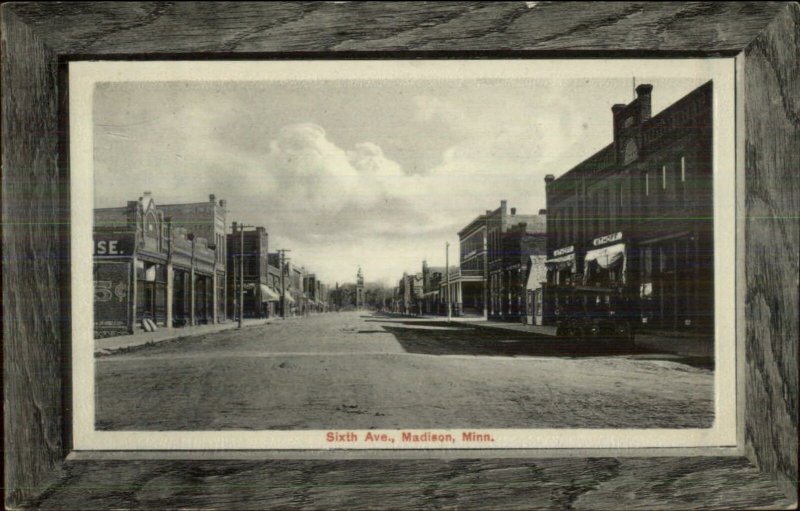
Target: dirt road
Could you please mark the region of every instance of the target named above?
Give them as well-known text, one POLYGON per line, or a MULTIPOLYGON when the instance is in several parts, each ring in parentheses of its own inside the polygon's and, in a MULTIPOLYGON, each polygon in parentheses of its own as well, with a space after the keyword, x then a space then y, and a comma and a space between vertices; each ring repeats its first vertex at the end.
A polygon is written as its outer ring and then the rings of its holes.
POLYGON ((384 317, 352 312, 289 319, 278 323, 181 339, 96 359, 97 428, 105 430, 355 429, 444 428, 665 428, 709 427, 713 420, 713 371, 654 353, 621 352, 578 345, 557 345, 553 340, 509 332, 490 332, 472 327, 384 317))

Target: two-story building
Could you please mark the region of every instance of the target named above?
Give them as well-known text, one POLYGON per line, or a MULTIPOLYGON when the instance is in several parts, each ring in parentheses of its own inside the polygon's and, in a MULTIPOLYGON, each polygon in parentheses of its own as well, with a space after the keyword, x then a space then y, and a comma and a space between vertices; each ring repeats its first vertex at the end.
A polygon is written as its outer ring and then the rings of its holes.
POLYGON ((548 215, 548 295, 545 300, 551 313, 558 305, 559 295, 575 285, 602 287, 621 290, 638 309, 642 326, 665 330, 710 329, 713 325, 713 287, 712 104, 713 83, 709 82, 694 90, 655 116, 651 115, 652 85, 643 84, 636 88, 637 97, 631 103, 612 105, 613 142, 558 178, 545 177, 548 215))
POLYGON ((215 296, 220 295, 224 304, 225 296, 224 289, 218 294, 216 286, 224 282, 216 280, 218 247, 209 243, 207 239, 188 229, 192 222, 180 222, 167 216, 166 211, 156 204, 149 191, 137 200, 128 202, 124 207, 98 208, 94 210, 94 299, 95 335, 100 336, 132 333, 138 328, 167 327, 212 323, 219 319, 215 314, 215 296))
POLYGON ((454 314, 459 315, 482 315, 486 317, 488 313, 487 282, 488 277, 487 254, 487 230, 486 215, 480 215, 458 232, 460 249, 460 270, 457 275, 450 275, 451 280, 448 284, 454 297, 454 314))
POLYGON ((487 245, 487 269, 488 275, 489 317, 493 319, 508 320, 518 320, 524 313, 524 309, 527 259, 530 254, 524 252, 531 244, 529 239, 539 235, 543 245, 546 226, 544 215, 518 215, 515 208, 507 208, 507 201, 501 200, 500 208, 485 213, 487 245))
MULTIPOLYGON (((280 298, 277 292, 270 287, 268 265, 268 234, 264 227, 242 228, 233 221, 232 226, 232 233, 227 234, 227 244, 228 300, 232 307, 238 304, 243 295, 244 318, 258 318, 269 317, 274 313, 272 305, 280 298)), ((239 311, 238 308, 232 311, 231 317, 238 317, 239 311)))
POLYGON ((228 226, 227 221, 226 200, 217 201, 213 193, 206 202, 159 205, 159 209, 163 212, 165 217, 170 219, 173 226, 184 228, 189 235, 196 238, 203 238, 214 251, 214 269, 209 287, 212 293, 212 303, 208 312, 214 322, 223 321, 227 315, 226 306, 226 296, 227 246, 226 239, 228 226))

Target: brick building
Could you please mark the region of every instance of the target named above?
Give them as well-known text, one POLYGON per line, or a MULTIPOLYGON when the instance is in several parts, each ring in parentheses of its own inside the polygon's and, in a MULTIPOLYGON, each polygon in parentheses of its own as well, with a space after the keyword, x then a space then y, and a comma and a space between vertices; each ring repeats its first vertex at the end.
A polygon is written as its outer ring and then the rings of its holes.
POLYGON ((487 259, 487 230, 486 215, 480 215, 458 232, 460 249, 460 270, 458 275, 450 275, 451 282, 449 284, 454 304, 454 314, 459 315, 466 314, 487 316, 487 287, 488 272, 487 259))
POLYGON ((530 250, 536 249, 537 253, 544 252, 546 243, 545 238, 546 224, 544 215, 518 215, 515 208, 507 208, 507 201, 502 200, 499 208, 487 212, 484 216, 486 222, 489 312, 489 317, 493 319, 512 320, 518 319, 524 314, 526 270, 530 250))
POLYGON ((622 289, 638 308, 642 325, 658 329, 707 329, 713 327, 712 136, 712 82, 707 82, 655 116, 651 115, 652 85, 641 85, 636 88, 637 97, 631 103, 612 105, 614 139, 611 143, 557 179, 550 175, 545 178, 548 214, 548 289, 545 297, 546 317, 558 306, 560 293, 572 285, 622 289))
MULTIPOLYGON (((218 286, 225 281, 216 279, 219 248, 209 243, 207 239, 189 230, 194 222, 178 222, 167 215, 165 210, 147 192, 136 201, 130 201, 123 207, 95 209, 93 234, 95 245, 93 260, 95 335, 102 336, 133 332, 148 320, 157 326, 169 328, 180 326, 216 322, 219 318, 214 313, 218 286)), ((224 288, 219 294, 224 302, 224 288)))
POLYGON ((212 277, 212 281, 209 285, 213 293, 210 314, 215 322, 224 320, 226 316, 226 289, 227 245, 226 241, 227 231, 227 222, 226 201, 221 199, 218 203, 213 193, 206 202, 159 205, 159 208, 174 226, 184 228, 191 236, 205 239, 209 247, 212 247, 215 253, 214 271, 212 277))
POLYGON ((242 231, 234 221, 232 225, 232 233, 227 234, 227 295, 230 305, 232 318, 238 317, 239 310, 233 306, 240 301, 240 291, 242 280, 244 281, 244 318, 250 318, 270 317, 275 312, 272 304, 279 299, 279 295, 269 284, 268 259, 268 234, 264 227, 246 228, 242 231))

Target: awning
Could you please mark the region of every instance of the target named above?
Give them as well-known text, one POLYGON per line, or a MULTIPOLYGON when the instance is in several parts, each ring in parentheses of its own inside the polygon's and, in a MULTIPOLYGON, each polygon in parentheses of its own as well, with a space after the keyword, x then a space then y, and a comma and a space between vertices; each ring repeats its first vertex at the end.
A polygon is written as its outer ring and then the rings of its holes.
POLYGON ((552 269, 558 270, 562 270, 571 267, 575 267, 575 253, 565 255, 546 260, 545 264, 552 269))
POLYGON ((588 251, 584 260, 587 264, 592 261, 596 261, 601 268, 606 269, 622 261, 624 258, 625 243, 622 243, 617 244, 602 248, 588 251))
POLYGON ((433 291, 431 291, 424 294, 425 297, 429 297, 436 296, 439 294, 439 291, 437 290, 433 291))
POLYGON ((260 285, 261 294, 261 298, 262 302, 275 301, 279 301, 280 297, 278 293, 273 290, 269 287, 263 284, 260 285))
POLYGON ((530 256, 531 265, 530 270, 526 284, 526 290, 532 290, 541 287, 541 283, 536 281, 537 280, 537 276, 541 276, 539 271, 537 271, 535 259, 535 256, 530 256))
POLYGON ((295 303, 295 301, 293 297, 289 293, 285 293, 285 295, 286 303, 290 303, 291 304, 295 303))

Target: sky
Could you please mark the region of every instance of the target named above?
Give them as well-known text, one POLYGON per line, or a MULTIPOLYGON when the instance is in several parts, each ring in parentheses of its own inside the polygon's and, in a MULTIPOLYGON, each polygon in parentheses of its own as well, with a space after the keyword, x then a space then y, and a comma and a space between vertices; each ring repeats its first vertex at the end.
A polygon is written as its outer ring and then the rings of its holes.
MULTIPOLYGON (((97 82, 93 98, 95 207, 121 206, 150 190, 156 203, 202 202, 211 194, 227 201, 228 220, 267 227, 270 253, 286 247, 292 260, 330 284, 354 281, 359 265, 367 281, 394 286, 404 272, 419 273, 424 258, 432 267, 445 264, 445 243, 450 242, 450 264, 458 264, 458 231, 486 210, 497 208, 503 199, 520 214, 535 214, 545 206, 544 175, 561 175, 612 141, 611 105, 633 100, 632 76, 615 79, 444 79, 241 81, 97 82)), ((637 75, 636 83, 653 83, 653 113, 657 113, 703 83, 703 79, 651 79, 637 75)))

